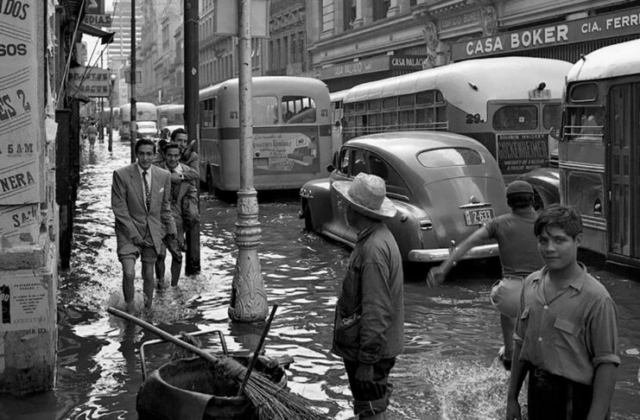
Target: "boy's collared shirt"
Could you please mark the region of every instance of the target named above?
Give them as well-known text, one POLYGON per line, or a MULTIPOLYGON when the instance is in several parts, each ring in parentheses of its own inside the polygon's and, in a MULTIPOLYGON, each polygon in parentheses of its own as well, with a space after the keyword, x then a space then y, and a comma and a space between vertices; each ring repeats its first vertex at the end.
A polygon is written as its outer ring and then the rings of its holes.
POLYGON ((619 366, 616 306, 604 286, 587 273, 585 266, 580 263, 583 272, 557 295, 549 301, 545 298, 543 283, 548 281, 546 267, 530 275, 524 282, 514 339, 521 347, 520 360, 529 362, 540 369, 569 379, 573 381, 589 385, 593 384, 595 369, 600 363, 613 363, 619 366))

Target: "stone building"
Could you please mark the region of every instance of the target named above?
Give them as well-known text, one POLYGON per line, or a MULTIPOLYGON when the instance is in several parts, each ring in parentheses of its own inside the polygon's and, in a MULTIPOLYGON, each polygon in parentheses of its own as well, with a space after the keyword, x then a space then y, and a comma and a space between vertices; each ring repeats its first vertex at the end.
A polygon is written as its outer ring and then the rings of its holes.
POLYGON ((468 59, 504 55, 523 55, 563 59, 574 63, 583 54, 600 47, 640 36, 635 2, 627 0, 562 0, 556 1, 534 0, 328 0, 314 1, 308 0, 306 4, 307 42, 309 69, 303 75, 320 78, 328 84, 332 92, 352 87, 356 84, 468 59))

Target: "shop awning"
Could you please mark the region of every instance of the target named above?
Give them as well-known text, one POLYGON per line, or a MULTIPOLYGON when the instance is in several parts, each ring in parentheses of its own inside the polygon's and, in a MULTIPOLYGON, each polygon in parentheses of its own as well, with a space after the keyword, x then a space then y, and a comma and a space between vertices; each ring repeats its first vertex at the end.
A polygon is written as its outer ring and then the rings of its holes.
POLYGON ((101 38, 101 44, 109 44, 114 41, 115 32, 107 32, 103 30, 93 26, 84 23, 80 23, 78 30, 83 33, 89 35, 101 38))

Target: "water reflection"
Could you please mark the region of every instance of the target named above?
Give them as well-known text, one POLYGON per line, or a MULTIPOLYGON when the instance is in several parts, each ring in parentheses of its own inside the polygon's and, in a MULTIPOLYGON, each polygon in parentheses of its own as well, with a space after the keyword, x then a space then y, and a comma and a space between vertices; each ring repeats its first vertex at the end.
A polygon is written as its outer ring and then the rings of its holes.
MULTIPOLYGON (((139 351, 141 343, 158 337, 107 314, 106 307, 121 295, 121 268, 116 257, 113 218, 109 202, 112 170, 128 163, 130 151, 128 144, 115 141, 112 154, 107 153, 105 144, 96 144, 94 151, 83 150, 82 185, 79 194, 71 270, 60 277, 58 314, 59 320, 58 378, 56 391, 24 398, 0 397, 0 420, 40 418, 71 419, 136 419, 135 398, 142 379, 139 351)), ((493 269, 481 264, 459 267, 442 289, 428 290, 420 280, 421 272, 406 273, 411 280, 405 283, 406 348, 393 371, 394 393, 389 415, 390 419, 469 420, 503 419, 508 376, 496 363, 495 356, 501 342, 498 316, 487 301, 493 269)), ((290 355, 296 358, 288 373, 290 389, 305 396, 332 419, 352 419, 348 383, 341 361, 330 353, 333 319, 338 287, 348 261, 349 249, 303 231, 295 196, 260 198, 260 218, 263 240, 259 252, 268 303, 280 305, 265 344, 266 351, 273 356, 290 355)), ((204 194, 201 201, 201 274, 181 277, 180 286, 156 293, 153 310, 143 315, 146 320, 173 334, 218 329, 226 336, 226 344, 231 352, 248 352, 254 350, 264 324, 249 325, 229 322, 227 313, 237 252, 234 240, 236 205, 204 194)), ((620 345, 623 358, 613 403, 613 419, 640 419, 640 386, 637 379, 640 354, 640 284, 596 267, 594 273, 607 286, 618 305, 620 320, 620 345)), ((145 353, 148 369, 155 369, 170 359, 171 345, 150 346, 145 353)), ((209 335, 203 338, 206 347, 220 350, 219 339, 209 335)))

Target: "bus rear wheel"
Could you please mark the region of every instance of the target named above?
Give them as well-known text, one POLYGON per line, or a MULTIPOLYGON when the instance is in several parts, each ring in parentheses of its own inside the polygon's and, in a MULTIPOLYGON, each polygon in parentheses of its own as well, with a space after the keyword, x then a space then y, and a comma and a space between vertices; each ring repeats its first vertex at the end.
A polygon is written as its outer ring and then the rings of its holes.
POLYGON ((212 170, 209 166, 207 169, 206 182, 206 186, 207 192, 211 195, 215 195, 215 191, 216 189, 213 182, 213 177, 212 170))

